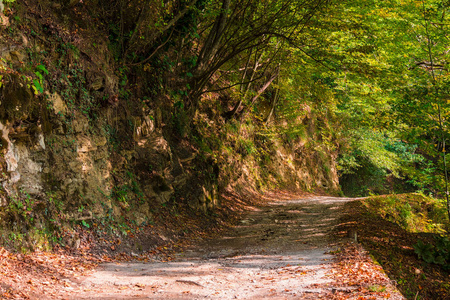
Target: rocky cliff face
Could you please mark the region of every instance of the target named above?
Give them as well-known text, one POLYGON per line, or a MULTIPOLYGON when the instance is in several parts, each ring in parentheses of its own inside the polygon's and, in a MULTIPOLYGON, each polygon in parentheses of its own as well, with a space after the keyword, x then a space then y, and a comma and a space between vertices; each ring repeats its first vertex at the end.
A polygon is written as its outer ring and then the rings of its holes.
POLYGON ((57 218, 65 222, 88 222, 101 219, 126 218, 138 225, 151 222, 155 207, 179 203, 201 211, 212 210, 220 204, 220 193, 227 187, 245 187, 264 188, 282 185, 312 190, 318 188, 333 192, 339 190, 333 151, 319 142, 311 113, 302 121, 310 130, 306 137, 289 140, 256 141, 251 135, 242 142, 242 134, 233 132, 226 120, 209 108, 200 107, 187 133, 180 130, 178 122, 182 119, 175 109, 169 95, 145 95, 141 86, 127 84, 127 72, 113 61, 106 38, 80 33, 70 35, 64 22, 50 12, 44 13, 37 7, 18 3, 15 10, 10 9, 3 14, 0 32, 0 151, 1 187, 0 211, 4 228, 10 226, 11 222, 30 224, 30 220, 43 228, 55 223, 57 218))
POLYGON ((68 220, 85 220, 104 216, 110 212, 117 217, 125 214, 144 222, 151 214, 149 210, 152 205, 165 203, 171 200, 178 189, 192 194, 188 200, 190 206, 204 210, 214 207, 217 203, 217 184, 198 181, 195 174, 185 172, 186 168, 195 166, 195 153, 186 152, 187 157, 174 154, 161 129, 156 127, 152 111, 142 111, 142 107, 131 109, 120 105, 98 109, 95 119, 77 110, 71 112, 63 97, 57 92, 35 95, 29 83, 14 75, 4 75, 2 87, 0 113, 3 117, 0 121, 0 127, 2 138, 2 185, 4 191, 1 206, 7 206, 11 198, 24 193, 35 198, 44 200, 51 196, 62 200, 68 220))

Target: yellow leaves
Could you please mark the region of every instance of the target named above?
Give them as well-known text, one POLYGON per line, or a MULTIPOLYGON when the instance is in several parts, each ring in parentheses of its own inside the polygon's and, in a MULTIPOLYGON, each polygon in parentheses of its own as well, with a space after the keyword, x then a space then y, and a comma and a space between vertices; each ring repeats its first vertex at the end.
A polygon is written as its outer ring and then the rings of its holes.
POLYGON ((151 65, 152 64, 148 63, 146 64, 145 64, 143 68, 146 72, 151 70, 151 65))
POLYGON ((401 17, 395 12, 387 8, 379 8, 379 9, 374 12, 374 13, 383 18, 388 19, 397 19, 401 17))

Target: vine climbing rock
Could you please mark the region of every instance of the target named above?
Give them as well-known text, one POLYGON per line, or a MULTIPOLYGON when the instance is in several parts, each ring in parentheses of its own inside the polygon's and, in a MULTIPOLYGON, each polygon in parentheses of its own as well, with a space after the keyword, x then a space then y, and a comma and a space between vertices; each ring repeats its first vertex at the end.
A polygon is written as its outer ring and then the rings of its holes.
POLYGON ((379 266, 375 265, 361 247, 356 244, 353 237, 348 238, 344 232, 343 237, 337 238, 334 229, 337 224, 343 204, 352 199, 327 197, 315 197, 280 200, 275 193, 268 205, 261 207, 254 207, 251 212, 234 227, 219 237, 202 241, 177 254, 175 259, 167 262, 155 261, 146 263, 138 262, 113 262, 100 265, 94 273, 70 284, 74 287, 63 296, 72 299, 214 299, 356 299, 361 296, 370 295, 371 299, 404 299, 391 283, 379 266), (354 258, 358 255, 358 264, 346 265, 344 257, 339 263, 335 258, 335 253, 347 253, 354 258), (359 274, 360 278, 347 279, 349 274, 359 274), (350 251, 341 247, 351 247, 350 251))

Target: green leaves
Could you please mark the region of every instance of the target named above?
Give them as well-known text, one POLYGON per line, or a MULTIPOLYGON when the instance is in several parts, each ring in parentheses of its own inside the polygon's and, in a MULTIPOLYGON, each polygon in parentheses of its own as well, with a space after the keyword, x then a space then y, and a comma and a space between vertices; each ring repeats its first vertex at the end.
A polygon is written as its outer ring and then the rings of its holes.
POLYGON ((90 228, 89 222, 88 224, 85 220, 82 220, 81 223, 84 227, 89 228, 90 228))
POLYGON ((420 240, 417 244, 414 245, 414 249, 415 253, 419 256, 419 258, 423 259, 425 262, 430 263, 434 262, 434 248, 431 244, 427 244, 423 243, 424 242, 420 240))
POLYGON ((43 88, 41 84, 38 79, 33 79, 33 85, 34 83, 33 89, 34 87, 35 94, 39 94, 43 93, 43 88))
POLYGON ((35 94, 39 94, 43 93, 44 89, 43 88, 44 77, 43 74, 46 75, 50 74, 44 65, 39 65, 36 67, 36 71, 34 73, 37 77, 39 79, 33 79, 33 87, 35 94))
POLYGON ((352 131, 352 140, 351 151, 343 153, 338 159, 338 169, 341 174, 353 174, 357 170, 369 164, 375 168, 382 170, 396 177, 401 177, 405 172, 408 167, 423 160, 422 156, 414 153, 416 147, 405 143, 397 139, 393 133, 361 129, 352 131))
POLYGON ((45 66, 43 65, 38 65, 36 68, 37 72, 40 72, 45 74, 46 75, 50 74, 49 73, 45 66))
POLYGON ((418 257, 424 260, 425 262, 440 265, 444 267, 444 269, 450 269, 450 240, 446 237, 438 236, 435 241, 435 245, 431 244, 425 243, 420 239, 414 246, 414 250, 418 257))
MULTIPOLYGON (((322 78, 332 78, 334 86, 328 84, 338 101, 336 114, 341 118, 344 128, 339 164, 341 174, 350 174, 358 169, 370 167, 388 172, 376 172, 377 176, 386 176, 392 174, 398 177, 407 176, 416 180, 423 177, 420 173, 429 174, 429 170, 435 168, 437 177, 443 168, 439 158, 444 142, 450 140, 450 132, 446 126, 450 116, 450 104, 448 100, 450 93, 450 77, 447 68, 450 58, 448 50, 448 43, 450 28, 450 17, 446 12, 449 8, 447 3, 435 0, 425 1, 388 1, 374 0, 354 1, 344 1, 339 5, 330 6, 326 13, 313 20, 305 52, 321 63, 315 76, 322 78), (402 154, 387 148, 382 136, 386 134, 393 140, 402 140, 405 145, 417 145, 419 150, 429 158, 428 162, 420 162, 414 165, 411 150, 402 154)), ((433 190, 440 190, 442 181, 435 177, 433 190)), ((427 180, 427 185, 431 189, 431 181, 427 180)))

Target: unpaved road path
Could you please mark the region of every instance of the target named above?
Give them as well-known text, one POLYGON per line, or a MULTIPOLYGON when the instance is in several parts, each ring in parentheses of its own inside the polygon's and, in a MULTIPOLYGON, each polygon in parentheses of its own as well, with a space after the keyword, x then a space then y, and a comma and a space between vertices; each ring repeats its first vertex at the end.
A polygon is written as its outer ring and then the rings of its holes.
MULTIPOLYGON (((253 209, 238 225, 221 237, 202 242, 178 254, 176 259, 170 262, 132 263, 109 263, 101 265, 93 274, 76 283, 71 282, 67 295, 68 299, 320 299, 331 299, 340 291, 351 292, 354 286, 335 285, 337 275, 333 268, 333 255, 328 254, 337 248, 338 239, 333 235, 333 229, 337 224, 343 204, 353 199, 320 196, 300 199, 271 201, 267 206, 253 209)), ((392 290, 389 299, 402 299, 392 286, 387 286, 392 290)), ((375 297, 369 299, 384 299, 375 297)))

